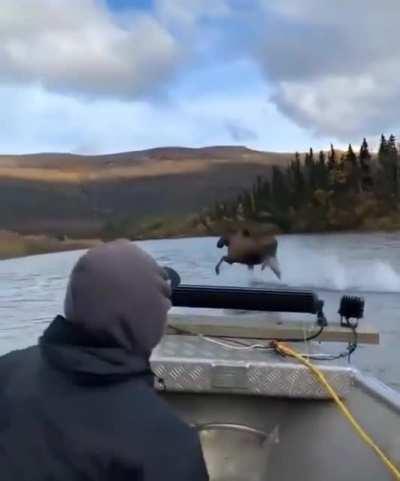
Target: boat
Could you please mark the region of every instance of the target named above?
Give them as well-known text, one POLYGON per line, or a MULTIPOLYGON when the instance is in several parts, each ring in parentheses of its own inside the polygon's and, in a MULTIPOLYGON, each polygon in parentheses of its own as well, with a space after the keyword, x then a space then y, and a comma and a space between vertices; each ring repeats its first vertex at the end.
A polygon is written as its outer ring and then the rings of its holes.
POLYGON ((327 322, 323 313, 323 303, 313 292, 277 291, 207 286, 184 286, 173 276, 173 306, 200 308, 254 310, 246 316, 236 316, 236 325, 221 315, 217 323, 211 314, 200 316, 180 314, 171 316, 166 336, 153 353, 151 363, 158 380, 157 390, 181 418, 198 431, 211 481, 264 481, 268 480, 291 481, 382 481, 400 479, 400 394, 380 381, 363 373, 349 362, 350 355, 360 342, 379 343, 379 335, 373 328, 362 326, 363 300, 344 296, 339 310, 342 316, 340 323, 327 322), (274 320, 273 316, 283 312, 298 312, 308 316, 315 313, 316 321, 305 321, 301 329, 304 339, 299 334, 299 324, 274 320), (324 350, 327 343, 348 340, 346 349, 338 355, 331 355, 324 350))

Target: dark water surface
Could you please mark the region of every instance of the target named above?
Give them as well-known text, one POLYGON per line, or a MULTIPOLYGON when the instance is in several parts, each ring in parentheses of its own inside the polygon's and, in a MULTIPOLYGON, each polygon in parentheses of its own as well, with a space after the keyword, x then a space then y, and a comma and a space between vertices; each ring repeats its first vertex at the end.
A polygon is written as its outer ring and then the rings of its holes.
MULTIPOLYGON (((279 258, 283 275, 282 282, 277 282, 271 271, 249 273, 243 266, 222 266, 221 276, 215 277, 214 266, 222 252, 215 247, 216 240, 209 238, 141 242, 142 247, 155 256, 160 263, 174 267, 180 273, 183 282, 190 283, 246 286, 250 285, 276 287, 312 288, 325 302, 325 310, 329 320, 338 320, 337 310, 343 293, 363 296, 366 302, 365 321, 375 326, 381 333, 381 346, 360 346, 353 358, 354 363, 400 391, 400 233, 392 234, 355 234, 283 236, 279 239, 279 258)), ((62 302, 68 274, 74 263, 82 252, 70 252, 37 256, 0 262, 0 354, 33 344, 51 319, 58 313, 62 312, 62 302)))

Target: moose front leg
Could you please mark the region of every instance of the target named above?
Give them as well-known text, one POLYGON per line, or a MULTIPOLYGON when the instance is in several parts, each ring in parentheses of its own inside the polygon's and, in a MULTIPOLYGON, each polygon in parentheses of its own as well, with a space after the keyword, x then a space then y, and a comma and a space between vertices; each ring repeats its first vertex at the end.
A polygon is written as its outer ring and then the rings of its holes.
POLYGON ((230 256, 222 256, 220 260, 215 267, 215 271, 218 276, 220 272, 220 267, 223 262, 228 262, 226 263, 232 264, 233 262, 231 258, 228 257, 230 256))

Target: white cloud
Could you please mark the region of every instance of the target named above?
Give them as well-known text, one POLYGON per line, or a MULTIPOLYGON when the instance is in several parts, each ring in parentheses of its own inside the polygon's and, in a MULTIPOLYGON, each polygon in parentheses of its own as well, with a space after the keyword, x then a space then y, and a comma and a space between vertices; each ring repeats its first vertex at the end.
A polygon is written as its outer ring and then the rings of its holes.
POLYGON ((137 13, 129 16, 129 22, 121 23, 106 7, 104 3, 94 0, 34 0, 2 0, 0 12, 0 80, 12 83, 18 82, 27 83, 36 82, 53 91, 83 94, 91 96, 105 95, 124 97, 139 96, 153 91, 156 86, 162 85, 178 66, 180 57, 180 48, 175 39, 155 17, 137 13))
POLYGON ((275 89, 272 99, 282 111, 300 125, 310 128, 315 132, 331 135, 345 140, 371 134, 376 135, 379 131, 399 127, 397 111, 400 106, 400 59, 396 50, 400 20, 400 8, 397 0, 384 0, 380 2, 365 0, 322 2, 318 0, 259 0, 265 7, 264 18, 266 27, 262 48, 259 49, 257 58, 275 89))

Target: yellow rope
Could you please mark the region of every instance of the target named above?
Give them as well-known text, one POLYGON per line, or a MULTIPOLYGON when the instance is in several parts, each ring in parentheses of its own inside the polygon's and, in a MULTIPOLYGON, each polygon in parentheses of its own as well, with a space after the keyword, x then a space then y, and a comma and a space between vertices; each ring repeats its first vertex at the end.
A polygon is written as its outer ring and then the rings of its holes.
POLYGON ((393 475, 396 480, 400 480, 400 470, 396 467, 358 423, 346 406, 342 401, 319 368, 314 365, 306 358, 284 343, 273 341, 272 344, 280 353, 292 356, 308 367, 318 380, 330 394, 340 410, 344 415, 364 442, 373 449, 393 475))

